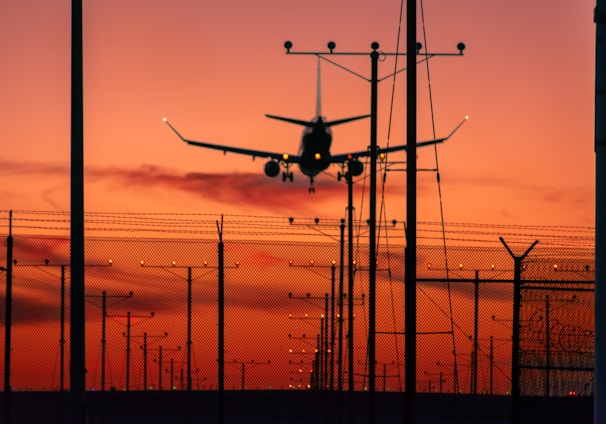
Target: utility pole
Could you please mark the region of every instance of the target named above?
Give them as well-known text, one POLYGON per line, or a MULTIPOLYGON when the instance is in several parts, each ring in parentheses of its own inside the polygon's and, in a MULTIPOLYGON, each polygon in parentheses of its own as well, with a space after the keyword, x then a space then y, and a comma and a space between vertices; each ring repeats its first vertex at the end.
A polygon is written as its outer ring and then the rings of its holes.
POLYGON ((86 295, 84 299, 92 299, 99 298, 101 299, 102 319, 102 327, 101 350, 101 391, 105 391, 105 383, 106 377, 105 373, 106 365, 106 333, 107 307, 109 306, 113 306, 125 300, 133 297, 133 293, 132 291, 125 295, 108 295, 106 291, 102 291, 102 295, 86 295), (113 300, 108 306, 107 299, 113 300))
POLYGON ((243 392, 246 388, 246 368, 255 367, 261 365, 267 365, 272 364, 270 360, 263 362, 259 362, 252 359, 249 361, 239 361, 235 359, 231 362, 235 365, 240 367, 241 373, 241 389, 243 392))
POLYGON ((520 374, 519 373, 520 325, 521 288, 522 281, 521 276, 523 261, 538 242, 536 239, 521 256, 516 256, 506 243, 502 237, 498 237, 514 261, 513 300, 512 344, 512 359, 511 372, 512 420, 513 424, 517 424, 519 420, 520 374))
POLYGON ((141 347, 143 354, 143 390, 146 391, 148 390, 147 377, 147 367, 148 349, 153 343, 165 338, 168 337, 168 332, 166 332, 162 335, 149 335, 145 331, 142 336, 131 335, 131 338, 135 338, 142 337, 143 339, 143 343, 141 347))
MULTIPOLYGON (((301 52, 291 51, 293 44, 289 40, 284 43, 286 54, 313 55, 332 63, 334 63, 325 57, 338 55, 359 56, 371 56, 371 78, 367 81, 371 83, 370 99, 370 184, 369 207, 369 308, 368 348, 369 364, 375 364, 376 360, 376 209, 376 163, 379 150, 377 144, 377 115, 378 93, 378 63, 380 57, 408 55, 407 64, 408 77, 407 96, 408 120, 407 125, 407 160, 409 169, 407 175, 407 220, 416 220, 416 55, 420 52, 416 40, 416 2, 408 0, 408 19, 407 48, 410 54, 397 52, 391 53, 379 51, 379 42, 371 42, 371 52, 335 52, 336 44, 332 41, 327 44, 328 52, 301 52)), ((416 355, 416 326, 409 323, 406 330, 406 356, 407 392, 415 391, 416 355)), ((406 264, 410 266, 416 264, 416 228, 413 223, 407 242, 406 264)), ((376 372, 375 367, 371 365, 369 376, 369 415, 370 423, 374 423, 374 399, 376 372)), ((406 299, 406 321, 416 320, 416 304, 411 306, 412 302, 416 302, 416 297, 412 297, 408 288, 406 299)), ((425 58, 445 55, 450 56, 461 55, 465 47, 463 43, 458 43, 459 53, 432 54, 424 53, 425 58)), ((416 288, 414 280, 416 273, 414 267, 406 269, 408 285, 416 288)), ((353 379, 352 358, 350 358, 350 391, 353 391, 352 381, 353 379)), ((407 400, 407 415, 409 409, 414 408, 414 396, 411 402, 407 400)), ((414 414, 406 422, 414 424, 414 414)), ((339 67, 355 75, 359 75, 339 65, 339 67)), ((349 333, 350 339, 354 333, 349 333)))
MULTIPOLYGON (((222 264, 215 266, 209 265, 208 261, 203 261, 202 265, 178 265, 174 260, 170 266, 158 265, 147 265, 144 260, 141 260, 140 265, 145 268, 154 268, 161 269, 178 277, 183 278, 176 270, 186 269, 187 275, 185 279, 187 283, 187 332, 186 349, 187 361, 186 365, 187 369, 187 391, 191 391, 192 387, 191 362, 192 352, 192 286, 194 279, 193 274, 193 270, 200 269, 207 270, 196 278, 197 279, 213 273, 218 269, 221 274, 225 268, 239 268, 239 262, 236 262, 234 266, 226 267, 222 264)), ((220 275, 218 280, 222 280, 222 275, 220 275)))
POLYGON ((126 372, 125 391, 129 391, 130 387, 130 356, 131 350, 130 346, 131 342, 131 324, 133 318, 139 318, 141 319, 137 322, 141 322, 145 319, 154 318, 154 312, 152 312, 148 315, 134 315, 128 310, 126 315, 108 315, 109 318, 126 318, 127 322, 126 326, 127 328, 126 333, 121 333, 126 339, 126 372))
POLYGON ((596 0, 596 6, 594 10, 594 21, 596 25, 595 97, 595 120, 596 188, 595 197, 596 201, 595 218, 595 290, 594 313, 595 333, 594 394, 594 423, 606 422, 606 280, 606 122, 606 0, 596 0))

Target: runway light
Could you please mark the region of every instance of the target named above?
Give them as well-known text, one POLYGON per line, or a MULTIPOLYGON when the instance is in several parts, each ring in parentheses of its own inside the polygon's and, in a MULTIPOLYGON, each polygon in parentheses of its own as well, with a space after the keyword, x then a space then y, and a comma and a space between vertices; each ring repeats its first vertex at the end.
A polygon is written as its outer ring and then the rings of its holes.
POLYGON ((113 264, 113 260, 111 259, 109 259, 108 262, 109 265, 112 265, 113 264))
POLYGON ((432 266, 432 264, 430 263, 427 264, 427 269, 430 270, 432 266))
POLYGON ((172 266, 175 267, 176 265, 176 261, 172 261, 172 266))
POLYGON ((558 266, 559 265, 555 264, 553 266, 554 271, 557 271, 558 270, 558 266))
POLYGON ((491 264, 491 270, 494 270, 495 269, 495 265, 493 264, 491 264))
POLYGON ((461 262, 459 265, 459 269, 462 270, 463 269, 463 265, 461 262))
POLYGON ((140 263, 141 266, 144 266, 144 260, 141 260, 140 263))

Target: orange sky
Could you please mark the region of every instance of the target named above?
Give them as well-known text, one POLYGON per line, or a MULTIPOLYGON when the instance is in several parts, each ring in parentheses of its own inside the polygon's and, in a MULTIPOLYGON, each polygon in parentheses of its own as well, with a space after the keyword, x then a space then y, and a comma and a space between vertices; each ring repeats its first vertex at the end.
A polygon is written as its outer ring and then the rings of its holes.
MULTIPOLYGON (((223 2, 167 1, 84 1, 86 211, 157 211, 320 216, 343 217, 347 190, 328 176, 319 176, 315 195, 307 195, 307 181, 296 171, 294 185, 264 177, 261 160, 191 147, 180 142, 161 120, 165 115, 188 138, 258 149, 297 152, 301 128, 264 118, 265 112, 307 119, 314 113, 316 60, 310 56, 286 56, 282 44, 291 39, 295 50, 324 50, 328 40, 336 41, 338 51, 370 51, 370 42, 377 41, 385 52, 396 50, 400 1, 336 1, 227 1, 223 2)), ((446 135, 466 114, 471 118, 455 137, 437 148, 446 221, 530 224, 594 225, 593 103, 595 27, 592 20, 593 0, 554 2, 546 0, 494 2, 425 0, 423 5, 428 51, 453 52, 458 41, 467 43, 464 57, 436 58, 429 61, 436 136, 446 135)), ((70 3, 31 0, 6 4, 0 17, 1 81, 0 124, 3 148, 0 153, 0 209, 69 210, 69 147, 70 3)), ((370 84, 327 63, 323 68, 323 113, 330 119, 368 113, 370 84)), ((405 144, 405 80, 403 72, 396 80, 392 125, 388 131, 392 78, 379 84, 379 144, 405 144)), ((361 121, 334 128, 333 153, 364 149, 368 145, 369 122, 361 121)), ((440 220, 436 174, 425 172, 419 174, 419 220, 440 220)), ((391 172, 387 179, 387 216, 404 220, 404 172, 391 172)), ((419 66, 419 139, 432 139, 426 66, 419 66)), ((370 60, 361 56, 337 61, 369 77, 370 60)), ((434 148, 419 150, 419 167, 435 167, 434 148)), ((379 64, 380 78, 394 72, 393 59, 379 64)), ((391 160, 404 160, 402 152, 391 160)))
MULTIPOLYGON (((302 128, 264 118, 265 113, 310 119, 315 107, 316 59, 310 56, 287 56, 282 46, 289 39, 297 50, 324 50, 328 41, 336 41, 338 51, 370 52, 370 42, 379 41, 382 51, 396 51, 400 1, 216 1, 109 1, 84 1, 84 34, 86 211, 194 213, 342 218, 346 211, 346 187, 326 174, 317 178, 315 195, 308 194, 308 181, 296 170, 294 184, 265 177, 262 160, 186 146, 161 122, 164 115, 188 138, 255 149, 297 152, 302 128)), ((471 118, 451 140, 437 148, 445 221, 450 222, 594 226, 594 72, 595 26, 592 20, 594 1, 524 1, 424 0, 426 42, 419 26, 419 37, 431 52, 455 52, 458 41, 466 42, 465 56, 429 60, 436 137, 445 136, 467 114, 471 118)), ((69 174, 70 2, 31 0, 6 4, 0 17, 1 84, 0 93, 0 209, 67 211, 69 207, 69 174)), ((330 120, 369 112, 369 83, 326 63, 323 67, 323 112, 330 120)), ((405 144, 405 77, 380 83, 378 145, 405 144), (392 86, 395 90, 392 125, 389 129, 392 86)), ((435 173, 421 172, 418 179, 418 221, 439 221, 440 207, 435 173)), ((333 153, 362 150, 369 144, 369 122, 361 121, 334 128, 333 153)), ((387 219, 405 220, 405 173, 387 173, 385 204, 387 219)), ((419 66, 419 140, 433 139, 426 66, 419 66)), ((369 77, 369 58, 336 58, 339 63, 369 77)), ((356 183, 356 211, 368 216, 364 181, 356 183)), ((434 168, 436 163, 434 148, 419 150, 419 168, 434 168)), ((394 71, 394 59, 387 59, 378 66, 381 79, 394 71)), ((119 325, 113 322, 114 346, 121 342, 119 325)), ((93 322, 91 343, 98 343, 97 322, 93 322)), ((183 318, 176 313, 161 315, 160 320, 183 318)), ((137 303, 137 309, 148 311, 148 304, 137 303)), ((402 152, 389 158, 404 161, 402 152)), ((14 361, 28 359, 19 354, 14 361)))

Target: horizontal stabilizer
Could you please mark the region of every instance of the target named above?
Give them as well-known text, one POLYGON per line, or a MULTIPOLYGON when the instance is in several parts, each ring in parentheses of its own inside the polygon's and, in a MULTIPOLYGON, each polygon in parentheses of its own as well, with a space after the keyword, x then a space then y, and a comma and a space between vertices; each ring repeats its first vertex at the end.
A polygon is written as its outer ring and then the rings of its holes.
POLYGON ((370 117, 370 115, 360 115, 362 116, 351 117, 333 121, 326 122, 325 125, 328 127, 337 125, 349 122, 366 118, 370 117))
MULTIPOLYGON (((287 122, 302 126, 308 127, 312 127, 317 123, 317 119, 310 121, 301 120, 292 118, 278 116, 274 115, 266 114, 266 117, 287 122)), ((370 115, 362 115, 353 117, 336 120, 332 121, 324 122, 325 127, 329 127, 349 122, 366 118, 370 117, 370 115)))
POLYGON ((266 114, 266 117, 291 123, 307 127, 313 127, 314 123, 309 121, 302 120, 291 118, 278 116, 274 115, 266 114))

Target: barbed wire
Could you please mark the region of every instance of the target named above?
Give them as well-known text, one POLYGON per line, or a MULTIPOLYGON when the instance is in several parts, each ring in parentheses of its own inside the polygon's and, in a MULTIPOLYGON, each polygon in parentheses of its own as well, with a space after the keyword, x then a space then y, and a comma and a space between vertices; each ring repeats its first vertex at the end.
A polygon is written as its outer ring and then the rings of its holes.
MULTIPOLYGON (((419 221, 418 226, 418 239, 423 243, 433 244, 445 241, 468 245, 500 245, 499 237, 506 237, 511 244, 526 244, 538 239, 542 245, 575 249, 594 249, 595 237, 595 228, 587 226, 525 225, 461 222, 444 222, 419 221)), ((89 234, 104 234, 108 235, 140 233, 145 234, 173 234, 199 236, 216 236, 216 220, 221 218, 221 214, 161 212, 85 212, 85 231, 89 234)), ((304 239, 327 238, 338 241, 342 218, 238 215, 223 215, 228 233, 238 237, 304 239)), ((8 233, 10 225, 13 232, 67 234, 70 228, 70 212, 26 210, 13 210, 11 223, 8 210, 0 210, 0 234, 8 233)), ((392 219, 381 224, 381 237, 405 243, 403 224, 404 220, 392 219)), ((367 231, 367 223, 360 221, 355 224, 359 237, 367 231)))

